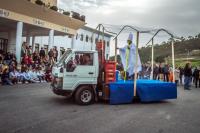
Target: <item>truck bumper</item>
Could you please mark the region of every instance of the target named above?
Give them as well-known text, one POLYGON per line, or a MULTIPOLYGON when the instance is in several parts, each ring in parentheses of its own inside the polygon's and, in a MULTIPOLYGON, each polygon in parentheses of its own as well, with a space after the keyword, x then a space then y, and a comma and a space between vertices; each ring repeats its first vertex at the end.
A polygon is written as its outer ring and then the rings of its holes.
POLYGON ((71 97, 73 92, 70 90, 64 90, 60 88, 57 88, 52 85, 51 85, 53 93, 57 95, 66 96, 67 97, 71 97))

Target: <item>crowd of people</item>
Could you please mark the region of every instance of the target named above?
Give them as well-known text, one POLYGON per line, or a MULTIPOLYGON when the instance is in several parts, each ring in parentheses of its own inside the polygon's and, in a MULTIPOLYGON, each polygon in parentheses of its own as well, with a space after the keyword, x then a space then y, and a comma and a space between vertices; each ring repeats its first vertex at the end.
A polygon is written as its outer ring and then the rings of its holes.
MULTIPOLYGON (((176 67, 174 73, 174 78, 173 75, 173 68, 169 66, 171 65, 165 64, 159 64, 154 65, 153 74, 153 79, 155 80, 159 80, 167 82, 173 82, 173 78, 175 80, 176 84, 184 85, 184 89, 189 90, 192 83, 194 83, 194 84, 196 88, 199 87, 200 89, 200 68, 194 67, 192 67, 190 63, 185 63, 187 64, 183 67, 176 67)), ((151 72, 151 66, 149 65, 142 65, 142 70, 139 75, 141 76, 139 77, 143 79, 146 78, 150 78, 151 72)))
POLYGON ((42 47, 40 51, 34 51, 34 53, 31 46, 29 46, 25 41, 22 45, 21 52, 21 61, 18 65, 17 60, 15 54, 7 52, 5 53, 4 51, 0 51, 0 81, 2 85, 11 85, 19 83, 27 83, 46 82, 50 82, 51 80, 51 72, 53 64, 57 61, 58 56, 58 52, 56 48, 57 47, 52 48, 48 53, 42 47))
MULTIPOLYGON (((187 90, 189 90, 191 85, 194 84, 196 88, 199 87, 200 89, 200 66, 199 68, 195 67, 192 67, 190 63, 185 63, 187 64, 183 67, 176 67, 174 73, 174 78, 173 75, 173 68, 168 64, 162 64, 164 63, 159 64, 155 64, 153 70, 153 76, 152 73, 152 71, 151 64, 146 63, 148 64, 142 64, 142 69, 138 74, 138 78, 141 79, 151 79, 158 80, 166 82, 173 82, 174 79, 177 85, 184 85, 184 89, 187 90), (151 78, 151 74, 152 76, 151 78)), ((117 70, 122 71, 123 71, 123 66, 119 64, 117 67, 117 70)), ((133 79, 134 77, 134 75, 130 76, 129 75, 128 79, 133 79)), ((124 73, 121 73, 122 80, 123 78, 124 73)), ((127 74, 128 76, 128 73, 127 74)))
MULTIPOLYGON (((51 80, 51 73, 53 64, 57 61, 58 56, 58 52, 56 48, 57 47, 55 47, 51 49, 47 53, 43 47, 40 51, 33 51, 32 47, 30 46, 25 42, 22 44, 21 53, 21 61, 18 65, 15 54, 7 52, 7 53, 0 51, 0 81, 2 85, 11 85, 19 83, 27 83, 46 82, 50 82, 51 80)), ((155 80, 159 80, 167 82, 173 82, 174 79, 177 84, 184 84, 184 89, 188 90, 190 87, 191 83, 194 83, 195 87, 200 87, 200 68, 194 67, 192 67, 190 63, 188 63, 183 67, 176 67, 174 72, 175 76, 173 78, 173 71, 172 66, 171 68, 169 64, 155 64, 153 70, 153 77, 151 77, 155 80)), ((150 64, 143 64, 142 66, 142 70, 139 72, 138 77, 140 79, 150 79, 152 70, 150 64)), ((118 66, 118 69, 122 70, 122 67, 118 66)), ((135 76, 133 76, 129 78, 133 78, 135 76)))

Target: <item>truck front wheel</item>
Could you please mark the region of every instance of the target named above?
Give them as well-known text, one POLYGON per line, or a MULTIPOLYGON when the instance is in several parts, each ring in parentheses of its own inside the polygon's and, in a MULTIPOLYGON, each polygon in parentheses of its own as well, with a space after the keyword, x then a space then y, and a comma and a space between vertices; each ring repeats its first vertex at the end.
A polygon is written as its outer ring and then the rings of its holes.
POLYGON ((75 94, 75 100, 77 104, 82 105, 88 105, 94 102, 95 97, 94 92, 91 87, 87 86, 82 86, 79 88, 78 89, 75 94))

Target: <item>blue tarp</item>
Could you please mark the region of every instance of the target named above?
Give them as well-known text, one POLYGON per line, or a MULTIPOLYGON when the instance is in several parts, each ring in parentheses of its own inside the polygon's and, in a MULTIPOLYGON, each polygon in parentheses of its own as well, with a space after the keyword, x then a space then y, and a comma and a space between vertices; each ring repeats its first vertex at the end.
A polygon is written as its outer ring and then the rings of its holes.
MULTIPOLYGON (((137 80, 137 94, 140 98, 142 102, 149 102, 160 101, 168 99, 176 99, 177 97, 177 87, 175 83, 158 81, 159 80, 137 80)), ((133 81, 125 81, 122 80, 112 83, 109 84, 110 88, 110 104, 114 104, 131 103, 133 99, 134 95, 133 93, 134 83, 133 81)))

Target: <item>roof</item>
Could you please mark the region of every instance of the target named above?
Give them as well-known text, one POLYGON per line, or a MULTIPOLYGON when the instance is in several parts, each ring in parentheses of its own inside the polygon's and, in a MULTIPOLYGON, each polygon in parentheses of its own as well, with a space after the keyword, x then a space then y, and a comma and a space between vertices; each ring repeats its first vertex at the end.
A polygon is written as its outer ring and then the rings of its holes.
MULTIPOLYGON (((93 28, 86 26, 84 26, 80 29, 82 29, 93 32, 94 33, 101 35, 103 34, 103 32, 93 28)), ((104 36, 108 37, 112 37, 114 36, 110 34, 105 32, 104 35, 104 36)))
POLYGON ((0 9, 5 9, 8 15, 9 16, 3 16, 9 19, 10 19, 18 21, 21 21, 29 24, 38 25, 42 27, 46 26, 45 28, 53 29, 55 30, 59 30, 62 32, 70 34, 75 34, 76 31, 84 26, 86 23, 82 21, 78 20, 62 14, 52 10, 45 7, 34 4, 26 0, 0 0, 0 9), (57 29, 55 28, 58 27, 57 29))

